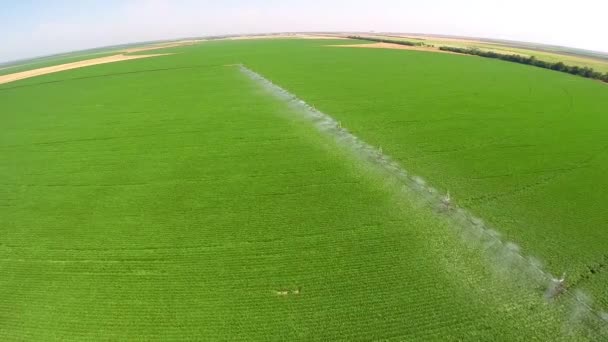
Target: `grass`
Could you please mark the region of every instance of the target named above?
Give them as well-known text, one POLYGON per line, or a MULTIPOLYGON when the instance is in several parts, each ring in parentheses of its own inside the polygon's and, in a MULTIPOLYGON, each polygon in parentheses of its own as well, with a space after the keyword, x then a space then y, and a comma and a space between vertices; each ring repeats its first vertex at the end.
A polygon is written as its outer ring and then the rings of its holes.
MULTIPOLYGON (((267 93, 229 64, 242 62, 341 121, 343 125, 440 187, 451 190, 458 200, 487 218, 510 238, 548 262, 551 270, 578 270, 601 253, 602 232, 580 225, 576 235, 559 225, 550 208, 567 203, 569 192, 548 191, 555 180, 522 191, 522 197, 553 193, 554 201, 534 203, 500 193, 537 183, 548 174, 531 172, 596 155, 585 170, 590 173, 603 158, 599 153, 600 123, 602 85, 561 74, 511 64, 459 56, 397 51, 328 48, 321 45, 345 42, 295 41, 214 42, 176 49, 181 54, 95 66, 0 85, 2 153, 0 203, 0 272, 0 337, 5 340, 160 339, 243 340, 493 340, 578 340, 587 336, 563 334, 569 311, 559 303, 547 304, 539 293, 497 274, 481 252, 465 246, 448 224, 430 210, 419 207, 410 195, 395 191, 393 183, 297 117, 291 108, 267 93), (567 99, 553 88, 558 85, 581 101, 595 99, 581 110, 562 111, 567 99), (536 149, 498 148, 504 144, 519 144, 534 138, 536 149), (538 135, 542 124, 563 136, 538 135), (491 177, 506 167, 514 174, 499 179, 491 177), (473 200, 483 195, 494 196, 491 200, 473 200)), ((602 213, 588 209, 600 223, 602 213)))

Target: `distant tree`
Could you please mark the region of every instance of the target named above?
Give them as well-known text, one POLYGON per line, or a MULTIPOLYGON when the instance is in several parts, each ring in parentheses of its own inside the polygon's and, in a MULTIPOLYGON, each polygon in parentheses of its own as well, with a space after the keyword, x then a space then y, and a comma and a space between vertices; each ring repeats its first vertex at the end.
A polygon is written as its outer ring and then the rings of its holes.
POLYGON ((580 71, 580 74, 581 76, 589 78, 593 74, 594 70, 591 68, 587 67, 583 67, 580 71))
POLYGON ((551 69, 559 71, 563 71, 562 72, 566 70, 566 66, 563 62, 559 61, 561 62, 554 63, 551 67, 551 69))
POLYGON ((536 62, 538 62, 535 56, 529 56, 531 57, 527 58, 526 62, 528 62, 525 64, 536 65, 536 62))
POLYGON ((348 36, 348 38, 362 40, 377 42, 395 44, 409 46, 424 46, 425 44, 421 42, 414 42, 402 40, 393 40, 381 38, 370 37, 352 36, 348 36))
POLYGON ((577 66, 569 66, 568 68, 568 72, 572 74, 579 75, 580 75, 580 68, 577 66))

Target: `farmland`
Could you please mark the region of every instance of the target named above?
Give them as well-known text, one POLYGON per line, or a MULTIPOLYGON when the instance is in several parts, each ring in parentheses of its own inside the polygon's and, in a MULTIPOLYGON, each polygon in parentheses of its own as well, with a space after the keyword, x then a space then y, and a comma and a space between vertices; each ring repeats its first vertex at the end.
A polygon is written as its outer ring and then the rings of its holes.
POLYGON ((537 44, 473 38, 440 36, 436 35, 425 35, 409 34, 405 35, 397 34, 393 35, 373 34, 360 34, 364 37, 368 37, 419 43, 423 43, 427 45, 436 47, 443 46, 462 48, 475 48, 484 51, 491 51, 504 54, 517 54, 525 57, 534 56, 541 60, 553 63, 562 62, 568 65, 573 65, 581 67, 588 67, 604 73, 608 71, 608 54, 598 52, 537 44))
POLYGON ((467 243, 442 215, 420 203, 414 193, 310 123, 293 107, 241 71, 240 63, 333 118, 345 129, 390 156, 404 169, 421 176, 442 192, 449 192, 460 206, 484 219, 507 240, 521 246, 523 254, 537 257, 551 274, 567 272, 569 281, 592 296, 597 312, 608 309, 605 264, 608 213, 602 208, 608 185, 603 177, 608 161, 608 141, 604 133, 608 88, 603 84, 555 72, 493 60, 424 52, 327 47, 353 41, 301 40, 216 41, 155 51, 174 54, 76 69, 0 85, 0 147, 2 151, 0 201, 0 337, 4 340, 160 339, 241 340, 493 340, 594 340, 600 327, 587 331, 574 321, 567 298, 547 302, 543 290, 513 279, 509 272, 500 272, 484 251, 467 243))

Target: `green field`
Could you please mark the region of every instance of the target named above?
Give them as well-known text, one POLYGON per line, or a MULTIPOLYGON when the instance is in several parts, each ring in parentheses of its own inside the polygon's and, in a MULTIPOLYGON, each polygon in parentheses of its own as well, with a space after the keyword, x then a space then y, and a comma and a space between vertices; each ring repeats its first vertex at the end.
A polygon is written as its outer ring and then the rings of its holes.
POLYGON ((1 120, 0 207, 0 340, 441 340, 569 341, 602 339, 602 321, 579 317, 570 294, 548 303, 543 296, 545 290, 504 269, 475 242, 466 241, 446 216, 420 203, 420 194, 403 186, 373 161, 368 161, 299 114, 301 110, 273 94, 232 64, 243 64, 338 121, 346 129, 397 161, 403 169, 421 176, 443 193, 449 191, 457 204, 485 220, 507 240, 521 246, 523 255, 537 257, 553 275, 566 271, 573 291, 582 290, 596 300, 591 304, 597 312, 608 310, 606 273, 608 211, 602 209, 608 183, 603 176, 608 166, 608 136, 604 134, 607 85, 556 72, 494 60, 422 52, 325 47, 345 41, 262 40, 258 41, 218 41, 167 50, 177 54, 77 69, 0 85, 1 120))

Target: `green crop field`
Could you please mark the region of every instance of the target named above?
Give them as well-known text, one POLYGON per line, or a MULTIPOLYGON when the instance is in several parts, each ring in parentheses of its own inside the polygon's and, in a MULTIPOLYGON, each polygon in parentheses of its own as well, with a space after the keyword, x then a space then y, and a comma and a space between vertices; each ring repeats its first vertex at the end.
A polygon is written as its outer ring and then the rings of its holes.
POLYGON ((602 208, 607 195, 608 142, 607 85, 552 71, 494 60, 414 51, 337 48, 325 46, 354 42, 321 40, 208 41, 198 45, 154 51, 175 54, 76 69, 0 85, 0 177, 0 340, 396 340, 455 340, 556 341, 601 340, 606 332, 608 240, 608 212, 602 208), (452 216, 425 202, 423 191, 395 176, 406 171, 422 177, 441 194, 448 192, 461 209, 484 220, 501 237, 499 248, 474 237, 477 228, 456 224, 452 216), (547 301, 545 287, 525 266, 532 263, 546 275, 567 273, 568 292, 547 301), (381 158, 369 158, 364 147, 351 146, 353 136, 380 150, 381 158), (310 114, 318 111, 336 119, 338 127, 328 127, 310 114))

